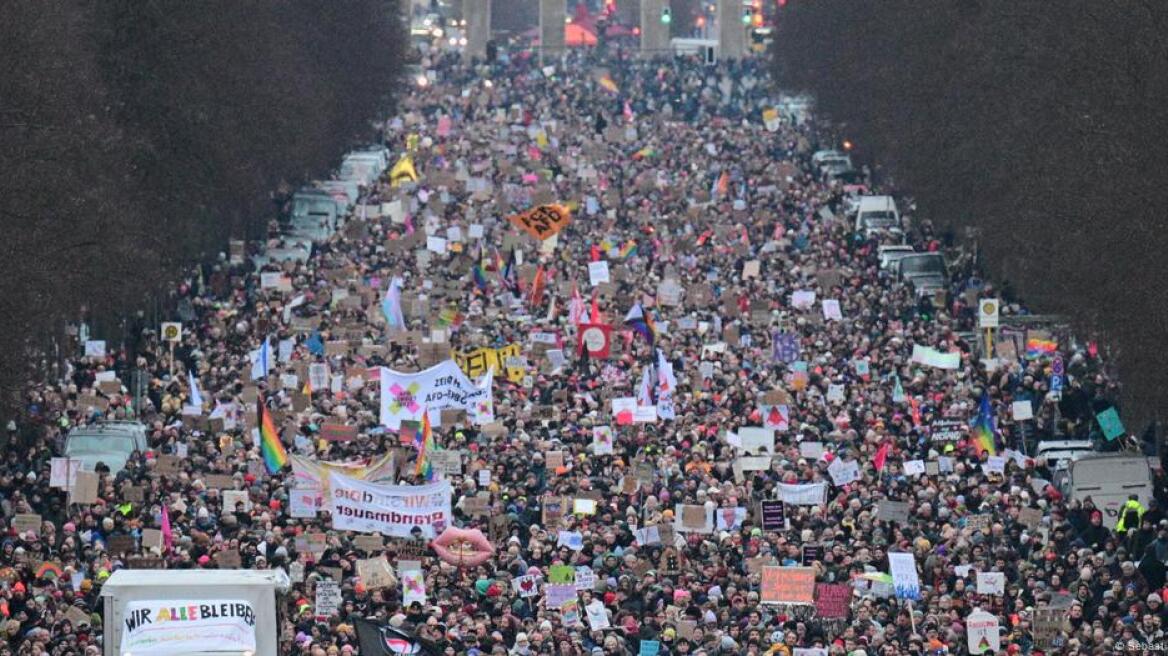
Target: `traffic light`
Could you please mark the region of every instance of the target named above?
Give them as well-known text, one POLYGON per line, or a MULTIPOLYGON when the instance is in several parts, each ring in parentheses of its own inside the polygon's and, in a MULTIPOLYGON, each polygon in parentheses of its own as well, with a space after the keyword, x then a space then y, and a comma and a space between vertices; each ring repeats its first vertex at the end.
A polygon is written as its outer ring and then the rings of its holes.
POLYGON ((672 19, 671 10, 669 7, 666 7, 661 9, 661 15, 660 19, 661 23, 667 25, 671 23, 672 19))
POLYGON ((743 12, 742 21, 744 25, 751 25, 753 18, 753 10, 750 8, 745 8, 743 12))

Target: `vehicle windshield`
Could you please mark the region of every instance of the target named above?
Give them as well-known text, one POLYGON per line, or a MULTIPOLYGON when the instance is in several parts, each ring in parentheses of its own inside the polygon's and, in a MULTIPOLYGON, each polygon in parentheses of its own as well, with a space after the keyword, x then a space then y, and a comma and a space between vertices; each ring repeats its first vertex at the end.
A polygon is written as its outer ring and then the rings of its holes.
POLYGON ((908 274, 935 274, 940 275, 944 273, 944 265, 942 256, 934 254, 930 255, 906 257, 899 260, 899 265, 903 273, 908 274))
POLYGON ((896 220, 895 214, 889 211, 866 211, 863 215, 865 225, 872 227, 887 227, 895 224, 896 220))
POLYGON ((135 450, 133 439, 128 437, 112 436, 98 436, 82 435, 69 438, 67 451, 71 455, 111 453, 123 453, 127 455, 135 450))

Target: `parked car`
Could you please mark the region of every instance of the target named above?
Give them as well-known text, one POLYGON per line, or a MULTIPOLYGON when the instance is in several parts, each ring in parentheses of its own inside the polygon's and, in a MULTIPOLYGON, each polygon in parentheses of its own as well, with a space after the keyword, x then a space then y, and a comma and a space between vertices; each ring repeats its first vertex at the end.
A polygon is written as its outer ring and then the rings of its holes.
POLYGON ((66 457, 80 461, 82 471, 94 471, 98 463, 104 464, 111 472, 115 474, 123 469, 130 455, 136 451, 143 452, 147 450, 148 446, 145 428, 141 423, 128 421, 108 421, 76 428, 67 435, 64 451, 66 457))
POLYGON ((932 295, 939 291, 946 289, 948 285, 948 275, 944 256, 939 253, 917 253, 900 258, 896 263, 898 276, 901 280, 912 284, 918 296, 932 295))

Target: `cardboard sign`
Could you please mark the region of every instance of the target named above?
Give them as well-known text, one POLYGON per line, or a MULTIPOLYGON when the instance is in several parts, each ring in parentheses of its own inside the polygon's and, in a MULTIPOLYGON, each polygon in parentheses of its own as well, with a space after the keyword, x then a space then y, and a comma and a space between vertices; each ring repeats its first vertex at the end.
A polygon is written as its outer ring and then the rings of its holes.
POLYGON ((98 494, 99 476, 93 472, 79 471, 76 475, 74 487, 70 491, 69 503, 86 504, 91 504, 97 502, 98 494))
POLYGON ((541 205, 526 212, 510 216, 507 220, 536 239, 541 241, 555 235, 567 225, 571 219, 570 211, 565 206, 550 204, 548 205, 541 205))
POLYGON ((397 580, 384 557, 380 557, 357 560, 357 571, 362 581, 368 589, 391 588, 396 587, 397 580))
POLYGON ((371 554, 383 551, 385 547, 385 541, 383 537, 379 535, 358 535, 353 538, 353 544, 355 549, 371 554))
POLYGON ((903 525, 908 523, 910 514, 909 509, 909 504, 905 502, 883 500, 878 503, 876 517, 882 521, 894 522, 903 525))
POLYGON ((815 583, 815 570, 811 567, 779 567, 763 566, 761 574, 760 603, 767 604, 804 604, 809 605, 814 603, 815 583))
POLYGON ((338 442, 351 441, 357 438, 358 430, 357 426, 350 426, 342 424, 323 424, 321 428, 321 439, 332 442, 338 442))
POLYGON ((124 554, 134 552, 135 548, 135 543, 133 537, 128 535, 114 535, 108 537, 106 544, 107 551, 112 554, 124 554))
POLYGON ((182 460, 178 455, 162 454, 157 456, 156 461, 156 471, 161 474, 170 475, 178 475, 181 471, 182 460))
POLYGON ((11 526, 15 529, 17 533, 29 532, 39 536, 41 532, 42 522, 41 515, 32 513, 21 513, 15 515, 11 522, 11 526))
POLYGON ((232 550, 222 551, 215 554, 215 559, 220 568, 225 569, 239 569, 242 565, 242 561, 240 553, 237 548, 232 550))

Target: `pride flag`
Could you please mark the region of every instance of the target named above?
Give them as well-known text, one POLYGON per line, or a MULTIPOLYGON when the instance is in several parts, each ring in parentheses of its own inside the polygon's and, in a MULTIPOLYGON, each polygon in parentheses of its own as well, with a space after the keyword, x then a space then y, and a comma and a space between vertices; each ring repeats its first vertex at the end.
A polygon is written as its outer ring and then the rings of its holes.
POLYGON ((643 337, 652 348, 655 344, 656 330, 654 323, 650 315, 643 310, 642 306, 638 301, 630 310, 625 319, 625 324, 643 337))
POLYGON ((1037 338, 1032 338, 1027 340, 1026 347, 1027 358, 1033 359, 1042 357, 1053 356, 1057 350, 1057 342, 1053 340, 1049 340, 1037 338))
POLYGON ((973 438, 973 443, 979 453, 984 451, 991 455, 996 455, 995 433, 994 420, 988 394, 983 392, 980 403, 978 414, 971 428, 971 434, 973 438))
POLYGON ((434 476, 434 471, 428 455, 429 451, 433 450, 434 446, 431 426, 428 416, 428 410, 422 413, 421 431, 416 435, 417 445, 419 450, 414 472, 415 477, 422 477, 427 481, 433 480, 434 476))
POLYGON ((599 77, 597 81, 599 86, 600 86, 611 93, 619 93, 619 87, 609 74, 606 73, 599 77))
POLYGON ((260 434, 261 450, 265 464, 270 474, 274 474, 287 465, 289 459, 284 446, 281 442, 270 411, 266 406, 263 395, 259 396, 258 403, 258 410, 257 414, 260 434))
POLYGON ((637 255, 638 251, 638 243, 634 240, 630 239, 618 250, 619 258, 626 259, 637 255))

